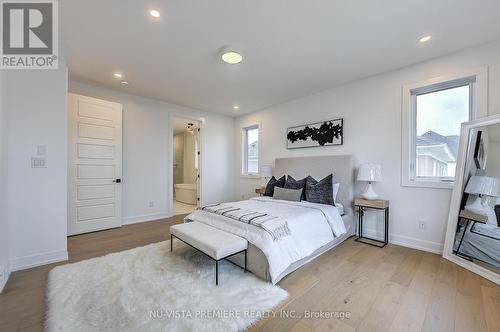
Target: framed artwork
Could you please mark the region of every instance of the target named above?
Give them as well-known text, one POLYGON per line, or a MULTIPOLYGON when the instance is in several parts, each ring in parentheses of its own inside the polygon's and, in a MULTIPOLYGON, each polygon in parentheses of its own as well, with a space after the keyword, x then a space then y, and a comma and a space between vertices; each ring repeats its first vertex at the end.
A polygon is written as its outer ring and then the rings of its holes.
POLYGON ((482 131, 478 131, 475 144, 474 155, 474 162, 478 170, 483 170, 485 169, 486 159, 484 146, 482 134, 482 131))
POLYGON ((287 149, 303 148, 338 145, 343 145, 343 119, 330 120, 287 128, 287 149))

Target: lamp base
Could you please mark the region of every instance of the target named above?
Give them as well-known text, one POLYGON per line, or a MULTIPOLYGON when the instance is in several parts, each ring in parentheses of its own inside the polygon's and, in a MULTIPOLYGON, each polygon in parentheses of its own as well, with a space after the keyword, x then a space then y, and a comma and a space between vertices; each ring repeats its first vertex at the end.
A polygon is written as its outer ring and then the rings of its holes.
POLYGON ((482 203, 481 197, 476 197, 472 203, 468 205, 465 206, 465 210, 481 215, 486 216, 487 214, 486 208, 482 203))
POLYGON ((373 187, 371 182, 369 182, 369 183, 366 190, 361 196, 366 199, 369 200, 374 200, 378 198, 379 198, 379 196, 375 191, 374 193, 373 187))

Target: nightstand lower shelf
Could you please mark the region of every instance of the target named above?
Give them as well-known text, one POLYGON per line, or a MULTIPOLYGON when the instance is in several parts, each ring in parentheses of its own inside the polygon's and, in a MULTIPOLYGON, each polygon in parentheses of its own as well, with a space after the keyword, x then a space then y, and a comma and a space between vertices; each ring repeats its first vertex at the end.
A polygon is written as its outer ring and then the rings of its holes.
POLYGON ((381 240, 369 238, 367 237, 359 237, 355 238, 355 241, 358 242, 374 246, 380 248, 386 247, 387 243, 381 240))
POLYGON ((382 208, 378 208, 373 206, 365 206, 355 205, 358 209, 358 236, 355 241, 381 248, 385 247, 388 243, 389 221, 389 209, 388 205, 382 208), (363 236, 363 224, 364 208, 367 208, 379 210, 384 210, 384 241, 380 240, 363 236))

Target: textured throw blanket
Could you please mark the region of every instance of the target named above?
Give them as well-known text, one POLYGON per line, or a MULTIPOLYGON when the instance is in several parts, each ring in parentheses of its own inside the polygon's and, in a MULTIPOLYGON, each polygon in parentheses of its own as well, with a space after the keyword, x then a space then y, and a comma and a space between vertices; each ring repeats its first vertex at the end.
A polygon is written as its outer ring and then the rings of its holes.
POLYGON ((282 218, 264 213, 249 210, 236 207, 226 204, 221 203, 202 207, 201 210, 230 218, 234 220, 260 227, 269 233, 273 239, 273 241, 277 241, 291 234, 291 232, 286 221, 282 218))

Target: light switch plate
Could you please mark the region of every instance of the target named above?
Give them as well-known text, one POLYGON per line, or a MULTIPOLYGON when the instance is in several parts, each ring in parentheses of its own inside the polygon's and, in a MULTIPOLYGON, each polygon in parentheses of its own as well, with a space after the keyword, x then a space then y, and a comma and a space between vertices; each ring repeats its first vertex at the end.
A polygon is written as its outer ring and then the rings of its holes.
POLYGON ((46 159, 43 157, 32 157, 31 160, 31 168, 46 168, 46 159))

